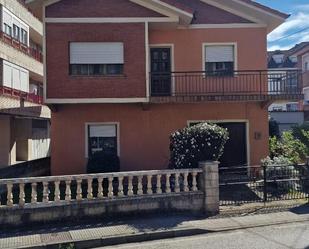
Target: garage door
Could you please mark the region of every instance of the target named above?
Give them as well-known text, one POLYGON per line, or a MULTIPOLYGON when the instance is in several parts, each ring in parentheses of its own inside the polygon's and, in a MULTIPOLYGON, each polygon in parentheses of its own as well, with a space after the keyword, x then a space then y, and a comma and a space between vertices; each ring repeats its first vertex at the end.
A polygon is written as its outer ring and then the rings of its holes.
POLYGON ((221 158, 220 159, 220 166, 223 167, 229 167, 242 166, 247 165, 247 138, 246 123, 234 123, 230 122, 232 123, 218 123, 218 125, 228 130, 230 139, 228 141, 225 146, 224 152, 221 158))

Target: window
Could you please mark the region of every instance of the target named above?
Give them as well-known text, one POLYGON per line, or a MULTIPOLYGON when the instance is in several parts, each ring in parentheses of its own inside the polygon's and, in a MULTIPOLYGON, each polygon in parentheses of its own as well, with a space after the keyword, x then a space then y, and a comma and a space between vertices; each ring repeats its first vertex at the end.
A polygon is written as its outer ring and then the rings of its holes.
POLYGON ((4 86, 18 90, 25 92, 29 92, 29 72, 23 68, 20 67, 16 65, 6 61, 3 61, 3 86, 4 86))
POLYGON ((108 125, 102 124, 103 125, 100 124, 96 125, 88 125, 88 156, 90 157, 96 153, 101 152, 107 154, 117 155, 118 150, 117 149, 117 125, 115 124, 108 125))
POLYGON ((13 25, 13 38, 17 40, 19 40, 20 34, 20 28, 14 24, 13 25))
POLYGON ((21 42, 26 45, 28 44, 28 35, 27 31, 21 28, 21 42))
POLYGON ((124 55, 123 48, 123 43, 116 43, 88 42, 71 42, 70 45, 70 74, 73 75, 89 76, 112 75, 119 75, 123 74, 124 55))
POLYGON ((289 112, 293 112, 298 111, 298 104, 296 103, 290 103, 286 105, 287 111, 289 112))
POLYGON ((205 70, 207 75, 218 76, 233 76, 234 66, 235 68, 234 55, 235 55, 234 48, 236 48, 232 45, 206 45, 205 48, 205 70))
POLYGON ((12 30, 11 26, 7 25, 9 24, 4 23, 4 30, 5 34, 10 35, 8 36, 12 36, 12 30))

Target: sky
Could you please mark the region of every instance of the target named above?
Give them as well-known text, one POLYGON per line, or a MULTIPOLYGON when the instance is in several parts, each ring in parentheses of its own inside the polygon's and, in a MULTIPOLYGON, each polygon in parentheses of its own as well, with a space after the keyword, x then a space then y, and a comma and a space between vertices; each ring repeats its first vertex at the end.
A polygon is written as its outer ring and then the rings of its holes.
POLYGON ((268 50, 275 50, 280 49, 282 50, 289 49, 299 42, 309 41, 309 0, 254 0, 257 2, 291 15, 284 24, 280 26, 268 35, 268 50), (294 33, 298 32, 297 34, 290 36, 289 35, 294 33))

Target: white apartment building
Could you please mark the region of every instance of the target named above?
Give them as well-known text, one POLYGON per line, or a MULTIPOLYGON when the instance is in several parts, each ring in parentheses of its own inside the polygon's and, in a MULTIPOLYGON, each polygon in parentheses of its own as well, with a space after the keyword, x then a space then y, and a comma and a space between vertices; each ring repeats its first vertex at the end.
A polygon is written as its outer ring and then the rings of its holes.
POLYGON ((23 0, 0 0, 0 139, 0 167, 4 167, 15 164, 21 161, 27 161, 42 158, 49 156, 50 146, 49 130, 50 124, 50 111, 48 107, 43 104, 43 59, 42 46, 43 26, 41 20, 31 13, 23 0))

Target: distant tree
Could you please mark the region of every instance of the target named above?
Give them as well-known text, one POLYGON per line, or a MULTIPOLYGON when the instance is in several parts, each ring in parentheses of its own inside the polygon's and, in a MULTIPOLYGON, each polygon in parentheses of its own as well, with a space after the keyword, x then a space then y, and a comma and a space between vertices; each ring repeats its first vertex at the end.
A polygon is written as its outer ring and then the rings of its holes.
POLYGON ((272 137, 280 137, 280 133, 279 126, 278 122, 275 119, 271 118, 270 117, 269 124, 269 136, 272 137))

